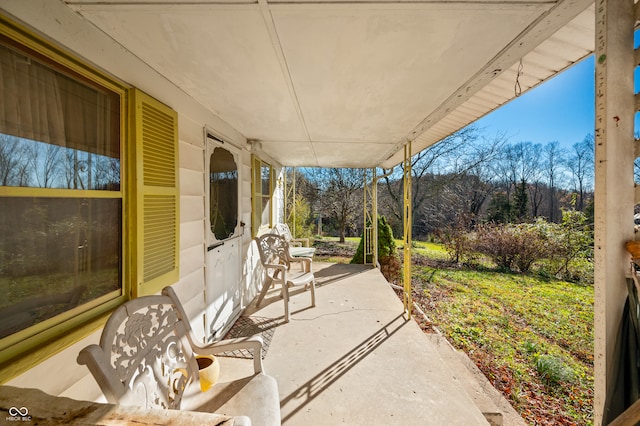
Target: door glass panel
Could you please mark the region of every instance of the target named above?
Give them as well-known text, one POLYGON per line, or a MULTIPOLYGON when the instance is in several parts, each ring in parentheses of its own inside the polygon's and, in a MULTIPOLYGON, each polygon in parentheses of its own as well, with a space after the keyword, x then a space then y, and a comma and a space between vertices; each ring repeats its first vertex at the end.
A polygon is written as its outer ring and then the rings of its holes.
POLYGON ((224 240, 234 235, 238 221, 238 168, 234 158, 233 154, 224 148, 216 147, 210 157, 210 182, 209 189, 210 209, 209 213, 210 227, 211 231, 217 240, 224 240))

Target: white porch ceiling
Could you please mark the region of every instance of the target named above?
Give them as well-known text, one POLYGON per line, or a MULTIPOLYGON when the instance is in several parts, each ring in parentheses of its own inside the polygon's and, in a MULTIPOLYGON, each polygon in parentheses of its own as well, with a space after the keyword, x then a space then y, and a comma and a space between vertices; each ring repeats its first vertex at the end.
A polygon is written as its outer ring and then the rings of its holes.
POLYGON ((273 159, 286 166, 352 167, 392 166, 402 161, 402 146, 409 140, 414 140, 414 152, 432 144, 513 98, 518 64, 522 58, 523 74, 518 78, 523 92, 559 72, 594 51, 594 11, 591 0, 537 1, 533 0, 425 1, 387 2, 354 0, 346 1, 200 1, 186 0, 134 1, 69 0, 65 3, 250 140, 258 140, 273 159))

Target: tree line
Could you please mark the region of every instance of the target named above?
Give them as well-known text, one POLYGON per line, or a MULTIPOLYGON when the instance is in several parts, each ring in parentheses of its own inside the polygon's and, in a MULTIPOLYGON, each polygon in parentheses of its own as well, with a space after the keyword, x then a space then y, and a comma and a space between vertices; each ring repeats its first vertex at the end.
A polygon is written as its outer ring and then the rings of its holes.
MULTIPOLYGON (((471 125, 414 155, 411 160, 413 221, 412 230, 415 238, 428 238, 454 223, 463 222, 470 228, 479 223, 525 223, 540 218, 551 223, 561 223, 564 211, 571 210, 582 212, 592 221, 593 215, 594 140, 592 133, 567 148, 562 146, 555 140, 542 145, 524 141, 510 144, 507 135, 501 133, 491 137, 484 136, 479 128, 471 125)), ((296 227, 298 233, 313 234, 319 232, 344 237, 361 235, 363 225, 363 196, 364 174, 362 169, 335 169, 303 168, 288 172, 287 179, 296 179, 296 227)), ((378 176, 385 176, 378 181, 378 213, 386 216, 395 236, 402 234, 403 186, 402 170, 397 166, 393 171, 378 170, 378 176)))

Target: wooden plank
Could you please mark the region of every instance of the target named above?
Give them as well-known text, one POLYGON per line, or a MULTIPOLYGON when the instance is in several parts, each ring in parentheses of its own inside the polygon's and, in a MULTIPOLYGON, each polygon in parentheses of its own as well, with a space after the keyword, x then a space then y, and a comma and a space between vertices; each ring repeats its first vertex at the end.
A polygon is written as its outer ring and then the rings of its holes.
POLYGON ((20 388, 8 386, 0 386, 0 418, 5 418, 7 423, 26 424, 33 422, 38 425, 83 424, 117 425, 126 424, 134 424, 140 426, 154 426, 158 425, 187 426, 198 424, 202 425, 231 426, 235 423, 232 417, 211 413, 204 413, 176 410, 145 409, 136 407, 117 406, 113 404, 104 404, 51 396, 39 390, 20 388))
POLYGON ((633 426, 640 422, 640 400, 638 400, 613 421, 608 426, 633 426))

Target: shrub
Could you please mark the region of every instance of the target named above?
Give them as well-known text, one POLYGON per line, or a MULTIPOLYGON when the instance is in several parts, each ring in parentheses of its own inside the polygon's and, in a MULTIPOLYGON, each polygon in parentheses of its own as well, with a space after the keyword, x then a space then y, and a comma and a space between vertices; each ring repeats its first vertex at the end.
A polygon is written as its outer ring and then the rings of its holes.
POLYGON ((555 251, 555 244, 549 232, 549 224, 545 221, 540 219, 533 223, 497 225, 485 225, 477 227, 477 237, 475 247, 477 251, 491 257, 499 268, 510 270, 516 268, 523 273, 528 272, 535 261, 545 258, 555 251))
POLYGON ((578 258, 585 258, 589 259, 593 258, 593 236, 588 224, 588 220, 586 214, 572 209, 563 211, 560 235, 558 239, 558 256, 562 262, 562 266, 557 273, 564 271, 568 276, 569 273, 569 266, 572 261, 578 258))
POLYGON ((472 258, 474 253, 476 237, 474 233, 467 232, 473 222, 474 216, 462 214, 458 214, 454 223, 446 227, 438 233, 438 237, 444 246, 449 256, 451 261, 458 263, 466 259, 472 258))
MULTIPOLYGON (((400 270, 400 263, 396 244, 391 227, 384 216, 378 216, 378 258, 382 273, 388 281, 393 282, 399 280, 400 270)), ((364 236, 361 236, 360 242, 350 263, 364 263, 364 236)), ((369 257, 366 262, 370 262, 373 260, 369 257)))
POLYGON ((293 213, 287 219, 287 223, 292 232, 295 228, 295 233, 294 238, 312 238, 314 234, 313 230, 314 226, 311 217, 311 210, 309 204, 303 196, 299 194, 295 196, 295 225, 293 222, 293 213))
POLYGON ((553 386, 557 385, 563 382, 570 383, 575 380, 575 372, 559 357, 551 355, 540 355, 536 361, 536 369, 539 375, 546 384, 553 386))
POLYGON ((592 232, 588 225, 588 220, 585 213, 572 210, 564 210, 562 216, 562 220, 560 224, 551 223, 547 224, 547 234, 549 238, 549 244, 547 260, 539 265, 541 274, 547 276, 554 277, 575 282, 593 283, 593 237, 592 232))

